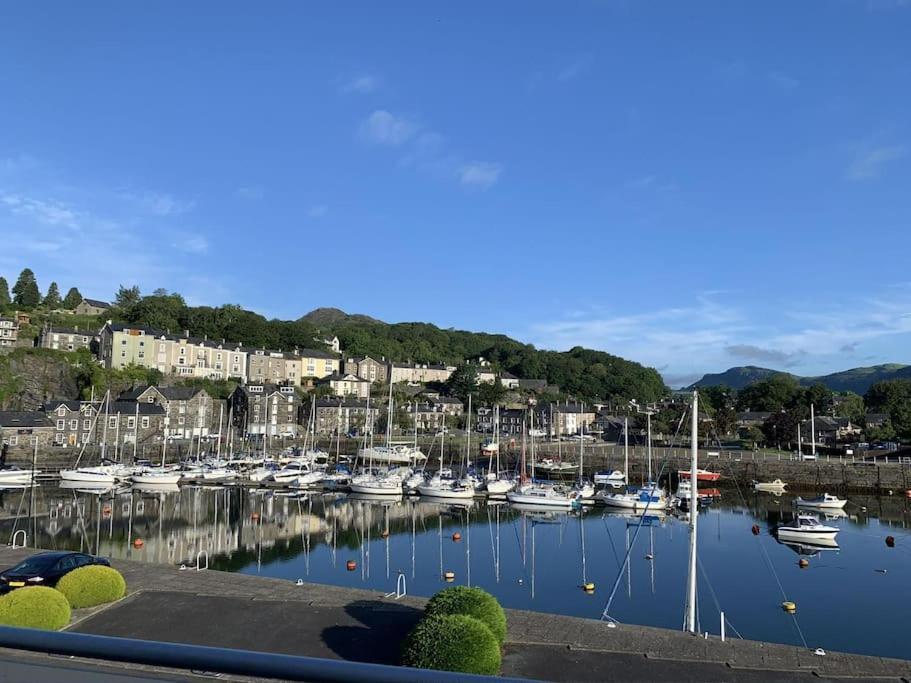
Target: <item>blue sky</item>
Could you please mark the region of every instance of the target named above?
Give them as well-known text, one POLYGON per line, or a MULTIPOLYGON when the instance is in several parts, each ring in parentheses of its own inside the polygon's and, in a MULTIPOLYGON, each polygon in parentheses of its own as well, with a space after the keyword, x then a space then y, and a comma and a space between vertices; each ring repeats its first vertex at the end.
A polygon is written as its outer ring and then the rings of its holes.
POLYGON ((334 306, 392 321, 423 320, 447 327, 503 332, 546 348, 595 347, 658 367, 672 385, 731 365, 756 364, 812 374, 885 361, 911 362, 911 122, 911 2, 907 0, 835 0, 796 2, 406 2, 402 3, 58 2, 0 4, 0 272, 12 281, 23 266, 33 267, 41 284, 78 285, 86 296, 109 298, 120 283, 177 290, 196 304, 237 303, 276 317, 295 318, 316 306, 334 306))

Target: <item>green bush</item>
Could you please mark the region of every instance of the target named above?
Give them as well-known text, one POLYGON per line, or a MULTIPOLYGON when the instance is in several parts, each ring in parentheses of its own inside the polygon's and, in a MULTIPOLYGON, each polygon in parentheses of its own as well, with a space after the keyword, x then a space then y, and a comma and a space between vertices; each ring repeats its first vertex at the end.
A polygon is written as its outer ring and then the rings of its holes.
POLYGON ((497 639, 498 643, 502 644, 505 640, 507 630, 505 612, 494 597, 480 588, 460 586, 454 586, 441 591, 432 597, 426 606, 425 611, 426 615, 447 614, 459 614, 471 616, 483 622, 491 631, 497 639))
POLYGON ((114 601, 123 597, 126 591, 126 584, 122 575, 116 570, 106 566, 94 565, 76 569, 68 573, 58 581, 57 588, 66 598, 72 608, 81 608, 90 607, 114 601))
POLYGON ((71 615, 70 605, 62 594, 51 588, 39 586, 30 586, 14 590, 0 598, 0 624, 8 626, 23 627, 50 630, 58 630, 69 623, 71 615))
POLYGON ((496 637, 484 623, 474 617, 458 614, 438 614, 425 616, 406 638, 402 648, 402 664, 410 667, 489 675, 498 675, 501 664, 501 652, 496 637))

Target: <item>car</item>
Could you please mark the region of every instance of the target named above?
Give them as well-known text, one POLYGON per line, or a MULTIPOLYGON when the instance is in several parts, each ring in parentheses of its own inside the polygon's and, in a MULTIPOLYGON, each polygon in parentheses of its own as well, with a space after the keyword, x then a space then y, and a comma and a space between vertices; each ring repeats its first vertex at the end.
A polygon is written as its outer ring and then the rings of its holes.
POLYGON ((95 565, 110 566, 110 562, 105 558, 77 552, 58 551, 40 553, 31 556, 14 566, 0 573, 0 592, 4 593, 19 587, 37 585, 53 587, 64 575, 73 570, 84 566, 95 565))

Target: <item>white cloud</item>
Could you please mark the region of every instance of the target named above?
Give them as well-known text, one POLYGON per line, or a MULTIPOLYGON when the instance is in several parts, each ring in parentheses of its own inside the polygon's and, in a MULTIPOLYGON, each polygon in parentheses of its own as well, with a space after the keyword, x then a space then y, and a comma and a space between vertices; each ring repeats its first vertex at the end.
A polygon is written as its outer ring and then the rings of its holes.
POLYGON ((362 123, 359 130, 361 138, 373 144, 392 146, 399 146, 412 138, 418 129, 417 125, 402 117, 397 117, 385 110, 376 110, 362 123))
POLYGON ((71 208, 55 200, 37 199, 20 194, 0 191, 0 203, 6 205, 11 212, 17 215, 31 217, 46 225, 57 226, 62 226, 74 229, 79 227, 77 213, 71 208))
POLYGON ((172 245, 176 248, 187 253, 194 254, 201 254, 207 252, 209 247, 207 239, 201 233, 187 237, 182 236, 172 245))
POLYGON ((340 91, 344 94, 368 94, 376 91, 380 84, 379 78, 371 75, 362 75, 351 80, 345 83, 340 87, 340 91))
POLYGON ((462 185, 477 188, 484 190, 488 189, 497 183, 502 172, 503 168, 501 164, 488 162, 474 161, 460 167, 458 170, 459 179, 462 185))
POLYGON ((870 180, 879 177, 883 169, 888 163, 896 161, 904 157, 908 151, 901 145, 866 147, 858 151, 846 172, 846 176, 849 180, 858 181, 870 180))
POLYGON ((265 193, 263 186, 254 185, 252 186, 243 186, 236 189, 235 195, 239 198, 252 201, 262 199, 265 193))
POLYGON ((328 213, 328 206, 324 205, 312 205, 307 211, 307 215, 311 218, 320 218, 324 216, 328 213))

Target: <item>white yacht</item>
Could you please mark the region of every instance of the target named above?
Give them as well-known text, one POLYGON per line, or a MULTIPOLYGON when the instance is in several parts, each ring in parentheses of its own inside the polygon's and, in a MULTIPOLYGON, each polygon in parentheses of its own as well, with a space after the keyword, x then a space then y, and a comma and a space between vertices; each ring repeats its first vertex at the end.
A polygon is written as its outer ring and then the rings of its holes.
POLYGON ((846 504, 848 499, 839 499, 837 496, 825 493, 823 495, 812 499, 805 499, 798 497, 795 501, 795 505, 802 507, 820 509, 842 509, 846 504))
POLYGON ((529 505, 568 509, 572 507, 575 498, 570 490, 562 486, 554 486, 538 484, 527 484, 505 494, 510 504, 529 505))
POLYGON ((7 485, 12 485, 30 484, 34 481, 34 476, 40 473, 40 470, 23 469, 13 466, 0 469, 0 486, 7 485))
POLYGON ((804 513, 799 513, 794 521, 780 526, 776 529, 777 536, 784 540, 795 540, 808 539, 812 540, 827 539, 834 539, 839 531, 839 527, 828 526, 821 524, 817 516, 812 514, 804 513))

